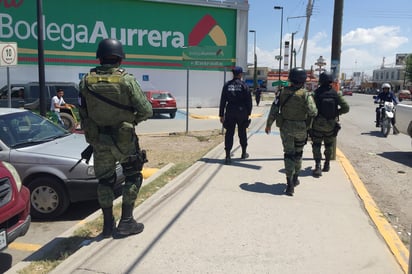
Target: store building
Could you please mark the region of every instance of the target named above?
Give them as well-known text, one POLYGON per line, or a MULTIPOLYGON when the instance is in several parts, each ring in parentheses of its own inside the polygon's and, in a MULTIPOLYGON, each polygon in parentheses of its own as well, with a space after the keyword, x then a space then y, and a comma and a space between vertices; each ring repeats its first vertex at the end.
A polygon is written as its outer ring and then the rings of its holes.
MULTIPOLYGON (((179 108, 184 107, 188 101, 190 107, 216 107, 219 103, 221 89, 225 81, 232 77, 230 70, 235 64, 247 69, 248 0, 205 1, 199 0, 157 0, 137 1, 88 0, 54 1, 43 1, 43 25, 45 73, 46 81, 77 82, 91 68, 98 64, 95 53, 99 41, 104 38, 116 38, 123 43, 126 56, 122 66, 135 76, 145 90, 149 88, 168 90, 176 96, 179 108)), ((10 82, 21 83, 38 80, 37 6, 35 1, 13 1, 14 4, 0 2, 2 8, 0 12, 0 42, 16 42, 18 46, 18 65, 10 68, 10 82)), ((3 67, 0 72, 5 75, 7 70, 3 67)))

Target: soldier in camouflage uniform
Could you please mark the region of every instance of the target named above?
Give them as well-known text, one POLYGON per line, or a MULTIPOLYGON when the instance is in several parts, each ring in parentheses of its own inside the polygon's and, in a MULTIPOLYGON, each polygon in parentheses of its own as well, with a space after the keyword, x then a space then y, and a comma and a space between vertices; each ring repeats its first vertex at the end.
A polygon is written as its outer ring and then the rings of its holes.
POLYGON ((115 229, 112 206, 115 197, 113 187, 116 180, 116 161, 120 162, 126 179, 123 187, 122 214, 117 229, 118 236, 125 236, 142 232, 144 228, 143 224, 136 222, 132 216, 135 201, 143 180, 141 172, 145 158, 139 147, 138 140, 135 130, 136 125, 152 116, 152 108, 150 103, 146 98, 134 76, 125 72, 125 70, 119 67, 125 56, 122 44, 114 39, 103 39, 98 46, 96 56, 100 61, 101 66, 96 67, 86 74, 80 82, 79 111, 82 125, 87 142, 93 147, 94 157, 94 171, 99 181, 97 190, 98 200, 103 212, 104 219, 102 236, 106 238, 114 235, 115 229))
POLYGON ((326 172, 330 170, 330 161, 332 153, 333 145, 335 142, 337 134, 340 128, 340 124, 338 122, 339 115, 349 112, 349 106, 341 94, 332 88, 333 76, 330 72, 323 72, 319 77, 319 88, 315 90, 314 98, 318 109, 318 113, 313 122, 310 132, 312 143, 312 151, 315 162, 315 168, 312 172, 313 177, 320 177, 323 171, 326 172), (324 113, 323 115, 324 109, 321 98, 327 98, 329 97, 335 99, 335 110, 325 111, 327 113, 332 112, 336 113, 328 119, 324 113), (321 151, 322 141, 324 144, 324 151, 325 161, 322 171, 321 169, 321 160, 322 158, 321 151))
POLYGON ((284 88, 280 93, 273 103, 267 121, 265 131, 268 135, 270 133, 272 124, 276 121, 276 125, 280 128, 280 133, 282 141, 284 153, 284 161, 286 173, 287 185, 285 193, 290 196, 293 196, 295 186, 299 184, 298 176, 301 169, 303 150, 307 140, 307 131, 311 120, 317 113, 317 109, 313 98, 309 92, 303 88, 307 76, 305 70, 301 68, 293 68, 289 74, 289 79, 291 86, 284 88))

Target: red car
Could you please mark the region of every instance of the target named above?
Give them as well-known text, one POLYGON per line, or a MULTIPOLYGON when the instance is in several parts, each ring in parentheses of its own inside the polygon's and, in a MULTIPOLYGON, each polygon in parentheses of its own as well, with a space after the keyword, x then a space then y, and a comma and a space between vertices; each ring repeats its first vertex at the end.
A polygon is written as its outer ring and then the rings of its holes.
POLYGON ((411 100, 412 98, 411 92, 408 90, 402 90, 400 91, 398 96, 400 101, 405 100, 411 100))
POLYGON ((344 95, 342 96, 352 96, 353 94, 354 93, 350 90, 343 90, 342 94, 344 95))
POLYGON ((30 209, 30 192, 22 183, 16 169, 9 163, 0 161, 0 250, 4 249, 17 238, 25 235, 29 228, 31 222, 30 209))
POLYGON ((169 92, 165 91, 157 90, 148 90, 150 91, 145 91, 146 96, 152 105, 153 113, 154 115, 159 114, 169 114, 169 115, 171 119, 175 118, 175 117, 177 110, 177 106, 175 97, 169 92))

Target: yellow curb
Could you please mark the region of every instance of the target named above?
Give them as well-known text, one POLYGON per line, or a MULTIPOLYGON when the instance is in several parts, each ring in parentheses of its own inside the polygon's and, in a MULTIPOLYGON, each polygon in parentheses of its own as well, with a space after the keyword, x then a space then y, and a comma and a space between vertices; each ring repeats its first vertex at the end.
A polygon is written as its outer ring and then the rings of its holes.
POLYGON ((16 250, 25 251, 34 252, 39 250, 42 246, 37 244, 32 244, 16 242, 13 242, 9 244, 9 248, 16 250))
POLYGON ((405 273, 407 273, 408 269, 409 252, 393 228, 385 218, 383 214, 379 209, 374 201, 368 192, 366 188, 353 167, 348 160, 341 151, 337 147, 336 152, 337 158, 343 167, 346 173, 364 204, 366 210, 390 249, 393 254, 405 273))
POLYGON ((144 179, 147 179, 148 178, 158 171, 160 169, 154 168, 143 168, 142 173, 144 179))

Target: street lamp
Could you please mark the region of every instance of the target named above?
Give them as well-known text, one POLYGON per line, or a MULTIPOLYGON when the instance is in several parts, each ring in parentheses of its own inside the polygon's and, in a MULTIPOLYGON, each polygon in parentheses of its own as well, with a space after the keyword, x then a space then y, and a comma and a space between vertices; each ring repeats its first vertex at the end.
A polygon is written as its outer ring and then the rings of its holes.
POLYGON ((280 47, 279 64, 279 83, 280 85, 281 75, 281 70, 282 52, 282 47, 283 25, 283 7, 281 6, 274 6, 274 9, 279 10, 280 8, 281 12, 281 20, 280 37, 280 47))
POLYGON ((254 30, 249 30, 249 32, 254 34, 254 69, 253 82, 254 89, 256 92, 257 86, 257 63, 256 46, 256 31, 254 30))
POLYGON ((319 68, 315 70, 319 71, 319 77, 320 75, 324 69, 321 68, 324 67, 326 65, 325 58, 324 60, 323 56, 321 56, 316 60, 318 61, 314 64, 319 67, 319 68))

